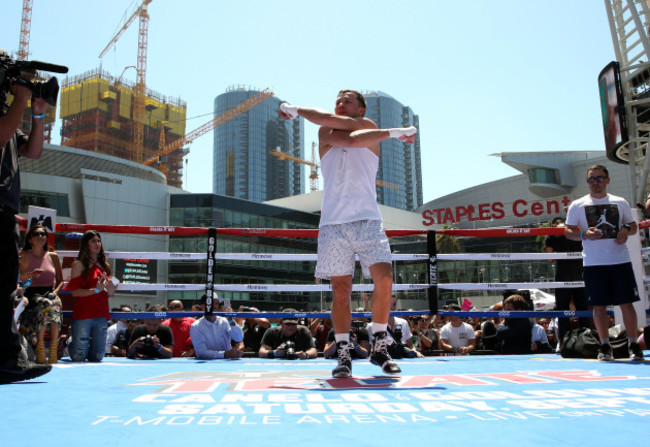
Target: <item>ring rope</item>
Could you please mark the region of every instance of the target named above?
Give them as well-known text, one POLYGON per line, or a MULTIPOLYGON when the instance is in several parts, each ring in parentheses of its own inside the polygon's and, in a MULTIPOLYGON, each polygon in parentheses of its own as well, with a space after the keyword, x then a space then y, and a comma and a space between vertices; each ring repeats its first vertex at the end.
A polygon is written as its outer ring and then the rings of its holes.
MULTIPOLYGON (((451 311, 439 310, 439 314, 445 316, 496 318, 555 318, 592 317, 592 311, 451 311)), ((300 318, 331 318, 331 313, 327 312, 255 312, 214 312, 212 314, 229 318, 266 318, 270 319, 291 317, 300 318)), ((204 311, 166 312, 111 312, 111 317, 117 319, 143 319, 152 318, 159 319, 193 317, 204 317, 204 311)), ((406 317, 430 315, 430 310, 419 310, 415 311, 391 311, 390 316, 406 317)), ((352 312, 352 318, 372 318, 372 312, 352 312)), ((72 317, 72 311, 63 311, 63 317, 72 317)))
MULTIPOLYGON (((461 254, 438 254, 437 259, 444 261, 476 260, 483 261, 518 260, 582 259, 581 253, 575 252, 573 253, 483 253, 461 254)), ((259 253, 216 253, 214 259, 227 260, 278 261, 317 261, 317 254, 281 254, 259 253)), ((106 251, 106 257, 113 259, 145 259, 168 260, 202 260, 206 259, 205 253, 132 252, 114 251, 106 251)), ((424 261, 429 258, 429 254, 414 254, 396 253, 391 255, 393 261, 402 261, 417 260, 424 261)), ((78 251, 68 250, 56 251, 62 257, 74 257, 78 256, 78 251)))

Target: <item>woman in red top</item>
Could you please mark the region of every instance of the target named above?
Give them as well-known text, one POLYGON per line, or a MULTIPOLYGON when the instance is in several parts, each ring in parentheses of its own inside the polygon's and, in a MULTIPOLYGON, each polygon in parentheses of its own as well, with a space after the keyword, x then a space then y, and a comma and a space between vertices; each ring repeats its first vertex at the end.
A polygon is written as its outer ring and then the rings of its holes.
POLYGON ((50 336, 49 363, 58 363, 58 347, 59 333, 62 319, 61 308, 61 301, 58 294, 63 282, 63 277, 60 259, 55 252, 48 251, 47 229, 41 225, 33 225, 26 234, 20 265, 20 281, 32 280, 31 284, 25 291, 25 295, 28 299, 29 303, 20 318, 20 327, 21 331, 35 347, 36 361, 43 364, 47 363, 44 338, 48 328, 50 336))
POLYGON ((74 303, 72 321, 72 336, 69 348, 70 356, 72 361, 85 361, 98 362, 103 359, 105 351, 107 324, 110 317, 109 308, 109 297, 114 294, 116 287, 110 279, 112 270, 106 259, 99 233, 91 229, 83 235, 78 256, 71 267, 71 279, 66 288, 75 299, 74 303))

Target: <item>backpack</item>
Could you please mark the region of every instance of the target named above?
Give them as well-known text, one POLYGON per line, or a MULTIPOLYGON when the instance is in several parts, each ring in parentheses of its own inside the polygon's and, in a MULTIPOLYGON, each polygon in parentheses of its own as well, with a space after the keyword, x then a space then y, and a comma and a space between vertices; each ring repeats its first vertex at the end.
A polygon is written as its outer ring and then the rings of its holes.
POLYGON ((597 332, 592 330, 589 328, 580 327, 569 331, 564 335, 561 351, 562 358, 597 358, 598 350, 601 345, 597 332))

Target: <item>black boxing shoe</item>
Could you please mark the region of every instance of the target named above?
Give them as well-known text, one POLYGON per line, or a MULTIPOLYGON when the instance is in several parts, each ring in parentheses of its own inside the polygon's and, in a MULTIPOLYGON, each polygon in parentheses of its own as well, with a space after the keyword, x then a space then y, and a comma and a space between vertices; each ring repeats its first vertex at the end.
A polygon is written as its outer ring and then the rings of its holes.
POLYGON ((33 379, 43 375, 51 371, 52 367, 49 365, 43 365, 34 363, 23 358, 19 358, 14 366, 0 367, 0 384, 6 384, 33 379))
POLYGON ((388 353, 388 343, 386 331, 382 331, 373 335, 373 344, 370 359, 371 363, 381 367, 382 371, 386 374, 400 374, 401 370, 388 353))
POLYGON ((344 341, 336 343, 336 346, 338 359, 338 363, 336 367, 332 370, 332 376, 335 378, 348 378, 351 376, 352 364, 352 360, 350 354, 350 343, 344 341))

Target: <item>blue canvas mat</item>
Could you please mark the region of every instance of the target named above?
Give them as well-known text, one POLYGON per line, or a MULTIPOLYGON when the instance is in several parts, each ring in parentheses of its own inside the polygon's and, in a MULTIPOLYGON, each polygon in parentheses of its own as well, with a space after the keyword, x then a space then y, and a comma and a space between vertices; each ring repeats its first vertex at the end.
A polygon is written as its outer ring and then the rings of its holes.
POLYGON ((218 445, 249 444, 263 446, 279 443, 297 445, 404 445, 431 441, 436 445, 463 445, 536 446, 548 444, 562 446, 584 445, 590 438, 601 445, 637 442, 647 436, 650 419, 650 362, 601 362, 548 356, 498 356, 436 357, 398 361, 404 373, 398 377, 381 376, 379 368, 362 359, 353 362, 354 379, 331 379, 334 361, 322 359, 302 361, 251 359, 204 361, 181 359, 143 361, 107 358, 101 364, 76 364, 64 361, 54 366, 52 373, 34 381, 0 386, 2 446, 57 445, 123 446, 144 445, 177 445, 214 442, 218 445))

